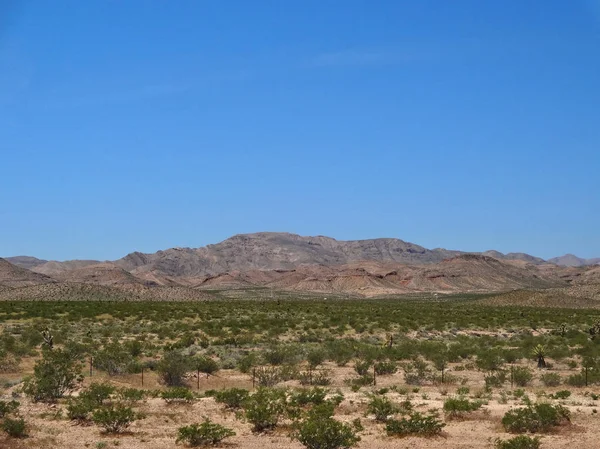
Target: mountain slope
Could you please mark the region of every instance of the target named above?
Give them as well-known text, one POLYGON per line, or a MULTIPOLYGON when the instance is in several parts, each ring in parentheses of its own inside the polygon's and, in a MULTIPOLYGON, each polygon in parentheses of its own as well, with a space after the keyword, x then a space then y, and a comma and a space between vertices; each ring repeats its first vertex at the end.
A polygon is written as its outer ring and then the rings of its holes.
POLYGON ((370 260, 413 264, 434 263, 462 253, 443 249, 429 250, 423 247, 397 239, 379 239, 352 241, 340 241, 324 236, 307 237, 286 233, 257 233, 237 235, 217 244, 195 249, 187 248, 174 248, 152 254, 132 253, 114 263, 119 266, 135 273, 149 271, 158 272, 168 276, 199 276, 212 275, 237 270, 244 271, 256 269, 260 270, 291 269, 303 264, 338 265, 359 261, 370 260))
POLYGON ((600 264, 600 258, 586 259, 580 258, 572 254, 567 254, 562 256, 554 258, 548 260, 548 262, 561 266, 575 267, 579 267, 591 265, 600 264))
POLYGON ((36 273, 12 264, 4 259, 0 258, 0 285, 13 288, 33 285, 53 283, 57 281, 42 274, 36 273))
POLYGON ((17 256, 13 257, 9 257, 5 258, 8 262, 19 267, 27 269, 31 269, 47 262, 46 260, 42 260, 35 257, 27 256, 17 256))

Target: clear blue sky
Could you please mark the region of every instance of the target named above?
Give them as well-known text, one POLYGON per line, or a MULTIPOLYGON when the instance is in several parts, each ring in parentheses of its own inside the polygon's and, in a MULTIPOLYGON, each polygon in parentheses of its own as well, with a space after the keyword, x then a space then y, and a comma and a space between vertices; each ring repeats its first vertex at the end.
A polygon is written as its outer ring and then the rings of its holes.
POLYGON ((348 239, 395 237, 426 246, 468 250, 523 251, 546 258, 571 252, 583 257, 600 256, 600 0, 424 1, 283 0, 195 1, 110 0, 34 1, 3 0, 0 6, 0 257, 24 254, 60 260, 75 258, 115 259, 135 250, 150 252, 175 246, 197 247, 222 240, 234 234, 261 231, 283 231, 348 239))

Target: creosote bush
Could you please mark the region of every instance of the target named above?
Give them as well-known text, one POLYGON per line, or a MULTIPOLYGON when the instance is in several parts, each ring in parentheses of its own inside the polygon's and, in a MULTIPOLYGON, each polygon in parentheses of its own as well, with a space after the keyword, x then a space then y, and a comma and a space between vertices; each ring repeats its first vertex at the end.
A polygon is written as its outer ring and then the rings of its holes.
POLYGON ((67 392, 74 389, 81 380, 81 364, 77 358, 70 352, 60 349, 44 349, 42 358, 35 363, 33 375, 25 380, 23 388, 23 392, 32 398, 34 401, 51 402, 62 397, 67 392))
POLYGON ((201 446, 216 445, 226 438, 233 436, 235 436, 235 432, 227 427, 214 423, 205 417, 203 422, 199 424, 193 424, 179 428, 176 443, 184 442, 193 447, 201 446))
POLYGON ((449 398, 445 400, 443 405, 443 409, 447 417, 451 419, 456 418, 463 417, 469 413, 480 409, 483 404, 481 401, 472 401, 467 398, 463 397, 458 397, 454 398, 449 398))
POLYGON ((519 435, 512 438, 505 440, 497 439, 495 442, 495 449, 539 449, 541 442, 539 437, 531 437, 524 435, 519 435))
POLYGON ((522 433, 526 432, 535 433, 542 433, 571 420, 569 410, 561 405, 555 405, 544 403, 533 404, 526 407, 509 410, 502 419, 502 423, 506 431, 514 433, 522 433))
POLYGON ((187 358, 181 353, 177 351, 168 351, 158 363, 156 369, 162 382, 168 386, 180 386, 184 384, 185 376, 190 369, 190 364, 187 358))
POLYGON ((27 436, 26 429, 26 424, 23 418, 15 418, 5 417, 1 425, 3 431, 13 438, 23 438, 27 436))
POLYGON ((136 413, 132 408, 120 403, 116 403, 114 404, 104 405, 94 411, 92 415, 93 422, 99 426, 104 428, 107 433, 119 433, 128 428, 131 424, 133 422, 144 417, 144 414, 136 413))
POLYGON ((295 425, 295 429, 292 434, 292 438, 298 441, 309 449, 335 449, 350 448, 360 441, 360 437, 357 434, 357 428, 347 424, 337 421, 327 412, 320 412, 326 408, 319 408, 313 412, 309 412, 307 417, 295 425))
POLYGON ((417 412, 412 412, 409 416, 398 420, 394 419, 391 419, 386 422, 386 432, 391 436, 407 436, 411 435, 420 436, 432 436, 440 434, 445 425, 445 423, 440 420, 437 413, 431 413, 427 415, 417 412))
POLYGON ((393 403, 390 399, 384 396, 378 395, 371 395, 367 407, 367 414, 374 415, 376 421, 381 422, 385 422, 392 416, 397 413, 400 409, 397 405, 393 403))
POLYGON ((226 407, 232 409, 237 409, 241 408, 244 402, 249 396, 249 391, 245 389, 235 388, 232 388, 214 392, 214 397, 216 402, 225 404, 226 407))
POLYGON ((274 429, 277 425, 282 417, 286 409, 286 395, 284 390, 261 387, 249 397, 243 404, 244 417, 253 425, 253 432, 262 432, 274 429))

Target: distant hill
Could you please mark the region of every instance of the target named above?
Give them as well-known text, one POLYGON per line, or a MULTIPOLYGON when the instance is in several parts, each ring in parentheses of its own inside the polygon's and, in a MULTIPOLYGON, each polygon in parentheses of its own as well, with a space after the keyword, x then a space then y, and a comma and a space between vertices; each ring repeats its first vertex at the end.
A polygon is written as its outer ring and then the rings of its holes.
POLYGON ((56 282, 55 280, 42 274, 36 273, 26 269, 10 263, 5 259, 0 258, 0 286, 9 287, 13 288, 52 283, 56 282))
POLYGON ((13 298, 67 298, 160 299, 206 299, 215 290, 271 289, 293 292, 315 292, 344 295, 377 296, 424 292, 496 292, 523 289, 563 288, 570 285, 587 285, 599 282, 600 277, 596 271, 573 263, 570 267, 549 263, 540 258, 523 253, 505 254, 492 250, 481 253, 469 253, 441 248, 431 249, 397 239, 389 238, 349 241, 341 241, 322 236, 307 237, 286 233, 263 232, 263 233, 237 235, 216 244, 198 248, 173 248, 148 254, 135 252, 113 262, 99 262, 94 260, 48 261, 25 257, 11 258, 15 264, 0 258, 0 299, 13 298), (31 271, 18 265, 29 264, 31 271))
POLYGON ((548 260, 548 262, 561 266, 578 267, 600 264, 600 258, 584 259, 576 256, 572 254, 567 254, 562 256, 554 258, 548 260))
POLYGON ((14 257, 7 257, 4 259, 12 264, 26 269, 31 269, 47 262, 46 260, 42 260, 35 257, 27 256, 16 256, 14 257))

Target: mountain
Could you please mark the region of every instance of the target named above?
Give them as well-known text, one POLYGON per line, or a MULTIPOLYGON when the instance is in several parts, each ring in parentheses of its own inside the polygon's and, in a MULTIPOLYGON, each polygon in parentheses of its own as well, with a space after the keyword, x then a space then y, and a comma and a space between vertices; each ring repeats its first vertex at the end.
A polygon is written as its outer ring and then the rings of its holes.
POLYGON ((561 266, 578 267, 600 264, 600 258, 584 259, 576 256, 572 254, 567 254, 562 256, 554 258, 548 260, 548 262, 561 266))
POLYGON ((8 262, 19 267, 27 269, 31 269, 47 262, 46 260, 42 260, 35 257, 27 256, 17 256, 13 257, 9 257, 5 258, 8 262))
POLYGON ((15 288, 27 286, 52 283, 56 282, 55 280, 42 274, 36 273, 13 264, 4 259, 0 258, 0 286, 15 288))
POLYGON ((32 271, 50 276, 60 275, 62 273, 83 268, 87 266, 100 264, 101 262, 94 260, 71 260, 62 262, 56 261, 46 261, 32 268, 32 271))
MULTIPOLYGON (((290 270, 303 264, 332 265, 341 265, 359 261, 394 262, 404 264, 425 264, 438 263, 445 259, 464 254, 464 252, 438 248, 430 250, 418 245, 401 240, 389 238, 349 241, 339 241, 325 236, 307 237, 286 233, 265 232, 261 233, 236 235, 220 243, 195 249, 189 248, 173 248, 151 254, 132 253, 114 263, 132 273, 153 272, 168 276, 207 276, 231 271, 264 270, 290 270)), ((520 260, 532 263, 544 263, 542 259, 520 253, 514 253, 507 255, 493 251, 495 258, 506 260, 520 260)))
POLYGON ((398 239, 384 238, 367 240, 341 241, 323 236, 307 237, 286 233, 263 232, 263 233, 236 235, 219 243, 198 248, 173 248, 149 254, 134 252, 114 262, 100 262, 92 260, 80 260, 61 262, 18 258, 17 262, 33 265, 30 271, 0 258, 0 299, 20 298, 41 300, 45 298, 159 300, 185 299, 194 300, 210 298, 214 291, 238 291, 263 289, 293 292, 303 294, 308 292, 370 297, 425 292, 496 292, 520 289, 544 289, 583 286, 600 282, 600 274, 583 267, 560 266, 523 253, 504 254, 491 250, 484 253, 468 253, 438 248, 430 249, 398 239))

